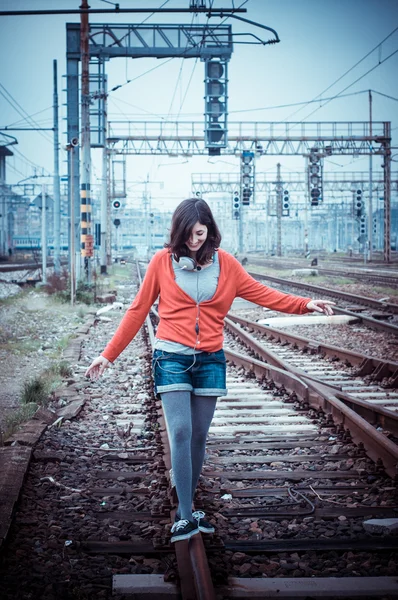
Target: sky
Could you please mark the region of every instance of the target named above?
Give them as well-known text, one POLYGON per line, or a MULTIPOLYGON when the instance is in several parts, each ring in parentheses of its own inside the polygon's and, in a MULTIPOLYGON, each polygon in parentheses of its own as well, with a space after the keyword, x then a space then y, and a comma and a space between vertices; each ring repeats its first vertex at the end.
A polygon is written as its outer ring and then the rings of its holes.
MULTIPOLYGON (((392 121, 393 161, 398 159, 398 0, 248 0, 244 5, 248 12, 244 17, 275 29, 282 41, 271 46, 236 44, 229 64, 229 121, 364 121, 369 119, 368 89, 373 90, 373 121, 392 121), (353 94, 327 102, 326 98, 338 96, 346 87, 344 94, 353 94), (287 104, 306 103, 317 99, 315 103, 287 107, 287 104)), ((58 62, 58 85, 60 108, 61 175, 66 175, 66 99, 65 88, 66 60, 66 22, 79 22, 79 15, 13 16, 0 18, 0 127, 29 126, 26 115, 31 116, 39 127, 52 127, 53 78, 53 58, 58 62)), ((204 64, 194 59, 174 59, 166 63, 163 59, 111 59, 107 64, 108 88, 121 87, 109 93, 109 120, 203 121, 204 64)), ((148 188, 154 205, 172 210, 183 198, 191 195, 191 173, 239 172, 239 158, 222 156, 210 158, 206 156, 190 158, 158 156, 129 156, 127 163, 127 186, 132 202, 140 200, 145 178, 153 182, 148 188)), ((16 155, 8 161, 7 182, 13 184, 37 174, 51 174, 53 169, 52 132, 8 131, 19 140, 11 149, 16 155)), ((0 10, 79 8, 80 0, 0 0, 0 10)), ((256 172, 275 172, 278 161, 285 172, 305 170, 303 157, 267 156, 257 160, 256 172)), ((364 171, 368 169, 368 157, 332 157, 325 162, 324 173, 342 170, 364 171)), ((206 16, 154 14, 145 23, 206 23, 206 16)), ((91 23, 140 23, 149 15, 90 15, 91 23)), ((258 27, 230 20, 234 33, 251 33, 270 40, 271 35, 258 27)), ((160 7, 165 0, 119 0, 120 8, 160 7)), ((101 176, 100 150, 92 150, 92 184, 97 183, 101 176)), ((189 0, 169 0, 164 8, 189 8, 189 0)), ((98 0, 89 0, 90 8, 111 8, 111 4, 98 0)), ((232 0, 214 0, 213 8, 232 7, 232 0)), ((380 169, 381 159, 376 156, 373 169, 380 169)), ((254 40, 248 36, 236 36, 235 41, 254 40)), ((240 6, 245 0, 235 0, 235 6, 240 6)), ((211 23, 218 24, 221 20, 214 18, 211 23)), ((51 180, 32 179, 38 182, 51 180)))

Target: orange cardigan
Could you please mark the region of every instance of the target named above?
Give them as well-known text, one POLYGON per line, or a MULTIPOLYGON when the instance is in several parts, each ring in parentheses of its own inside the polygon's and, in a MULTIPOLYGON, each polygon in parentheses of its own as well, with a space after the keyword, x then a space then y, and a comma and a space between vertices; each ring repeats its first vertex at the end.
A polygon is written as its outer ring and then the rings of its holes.
POLYGON ((160 294, 158 309, 160 320, 156 336, 161 339, 181 343, 192 348, 196 346, 198 350, 213 352, 220 350, 223 345, 223 331, 224 319, 235 297, 240 297, 265 307, 285 313, 302 314, 309 312, 306 307, 310 299, 283 293, 266 286, 251 277, 234 257, 222 249, 218 250, 220 273, 216 291, 212 299, 199 303, 199 311, 196 302, 177 285, 169 251, 165 248, 156 253, 150 262, 143 282, 133 302, 127 311, 114 335, 102 353, 112 363, 132 340, 144 322, 151 307, 160 294), (195 330, 197 316, 199 316, 199 332, 198 337, 195 330))

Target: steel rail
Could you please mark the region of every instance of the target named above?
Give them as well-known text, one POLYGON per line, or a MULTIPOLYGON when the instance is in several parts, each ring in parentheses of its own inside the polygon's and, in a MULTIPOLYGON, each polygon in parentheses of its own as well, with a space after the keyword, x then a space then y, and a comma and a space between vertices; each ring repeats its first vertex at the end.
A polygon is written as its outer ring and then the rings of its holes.
MULTIPOLYGON (((185 541, 175 542, 174 547, 177 560, 181 591, 182 600, 216 600, 216 596, 207 559, 202 537, 200 533, 185 541)), ((166 468, 166 475, 170 480, 171 460, 171 452, 167 430, 167 425, 162 410, 159 410, 160 415, 158 420, 162 430, 161 435, 165 450, 164 455, 164 460, 166 468)), ((154 330, 149 313, 145 321, 146 327, 153 351, 155 338, 154 330)), ((138 260, 136 264, 139 280, 141 286, 142 280, 138 260)), ((152 312, 158 320, 158 315, 155 309, 152 308, 152 312)), ((176 511, 172 511, 171 515, 173 519, 176 511)))
POLYGON ((283 267, 290 269, 316 269, 319 275, 325 275, 333 277, 348 277, 353 279, 357 279, 361 281, 367 281, 391 287, 398 287, 398 273, 385 274, 381 275, 368 269, 362 269, 358 271, 351 271, 347 272, 347 269, 339 268, 328 268, 318 265, 311 267, 308 264, 308 260, 302 261, 301 263, 292 261, 288 263, 280 263, 267 260, 255 259, 250 256, 250 264, 265 267, 271 267, 275 269, 283 267))
MULTIPOLYGON (((285 285, 294 286, 298 288, 305 289, 318 293, 321 292, 334 297, 358 304, 385 311, 387 310, 394 314, 398 314, 398 304, 394 304, 356 295, 341 291, 301 282, 293 281, 255 272, 248 272, 254 279, 264 279, 285 285)), ((369 317, 362 317, 362 315, 355 315, 359 318, 364 319, 369 317)), ((393 326, 397 331, 398 334, 398 327, 393 326)), ((337 311, 342 309, 333 309, 337 311)), ((373 318, 372 321, 376 321, 373 318)))
MULTIPOLYGON (((0 264, 0 273, 25 270, 28 271, 41 270, 41 263, 32 262, 32 263, 21 264, 17 264, 7 263, 0 264)), ((51 260, 47 262, 47 267, 50 267, 54 266, 54 262, 51 260)), ((60 262, 64 265, 67 264, 67 259, 60 262)))
MULTIPOLYGON (((229 319, 241 325, 255 330, 271 339, 275 338, 279 341, 286 341, 302 349, 306 348, 312 352, 324 353, 328 355, 360 366, 355 376, 365 376, 373 373, 375 379, 380 379, 391 375, 391 387, 398 387, 398 363, 389 362, 373 357, 369 357, 346 350, 316 342, 269 327, 265 327, 249 320, 229 314, 229 319)), ((242 330, 234 330, 234 333, 240 335, 244 333, 246 342, 253 350, 267 361, 289 371, 293 372, 300 377, 305 377, 333 390, 336 396, 352 409, 374 426, 380 426, 398 435, 398 414, 390 409, 378 405, 374 405, 351 394, 343 391, 340 387, 308 375, 298 367, 293 367, 288 363, 260 345, 260 352, 257 340, 242 330)))
POLYGON ((229 313, 228 315, 229 319, 237 323, 260 333, 270 339, 282 342, 287 342, 298 348, 306 350, 313 354, 315 353, 324 354, 333 359, 338 359, 360 368, 356 375, 374 375, 374 379, 381 379, 385 377, 392 377, 391 387, 398 387, 398 362, 388 361, 374 357, 369 356, 322 342, 293 334, 284 331, 270 326, 265 326, 245 318, 229 313))
POLYGON ((284 370, 292 373, 301 378, 312 381, 326 387, 333 391, 336 397, 343 401, 353 410, 364 418, 375 427, 380 426, 398 435, 398 414, 395 412, 385 407, 371 404, 363 400, 359 399, 350 393, 344 391, 339 387, 308 374, 298 367, 293 366, 288 362, 282 359, 271 351, 263 347, 262 344, 255 339, 248 333, 237 327, 226 318, 226 326, 260 357, 267 362, 284 370))
MULTIPOLYGON (((382 310, 389 310, 395 314, 398 314, 398 305, 384 303, 371 299, 359 296, 350 295, 345 292, 334 291, 327 288, 314 286, 310 284, 306 284, 299 282, 281 279, 257 273, 249 272, 256 280, 267 279, 285 285, 302 289, 306 289, 315 292, 318 296, 320 293, 333 297, 370 306, 372 302, 379 303, 373 307, 382 310)), ((376 319, 345 309, 338 307, 332 308, 336 314, 342 314, 354 317, 365 325, 371 329, 388 333, 398 336, 398 326, 380 321, 376 319)))
POLYGON ((294 391, 298 397, 306 401, 312 406, 330 414, 334 421, 341 424, 350 430, 352 438, 357 444, 362 442, 369 457, 376 462, 381 459, 386 472, 390 477, 395 478, 397 474, 398 454, 398 446, 378 431, 364 419, 337 397, 335 390, 321 382, 317 381, 306 376, 271 353, 266 352, 257 341, 248 334, 244 332, 228 319, 225 320, 227 328, 232 329, 237 336, 250 342, 258 350, 258 354, 266 359, 267 363, 240 354, 231 350, 225 350, 227 359, 252 372, 259 378, 272 379, 276 385, 282 386, 289 391, 294 391), (269 364, 270 360, 275 364, 269 364))

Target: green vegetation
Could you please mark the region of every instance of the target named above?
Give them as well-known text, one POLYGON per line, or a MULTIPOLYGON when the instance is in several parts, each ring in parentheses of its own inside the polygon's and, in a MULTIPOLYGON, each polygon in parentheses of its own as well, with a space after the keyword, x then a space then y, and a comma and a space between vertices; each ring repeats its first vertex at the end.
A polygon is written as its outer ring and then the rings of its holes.
POLYGON ((6 417, 4 421, 4 431, 0 431, 0 438, 6 439, 10 436, 19 428, 21 424, 33 417, 38 408, 38 405, 34 403, 29 403, 22 406, 6 417))
POLYGON ((71 374, 71 370, 65 361, 61 361, 52 365, 41 373, 41 374, 24 383, 22 394, 20 400, 22 404, 34 403, 38 405, 47 405, 49 396, 53 390, 57 388, 60 385, 62 377, 69 377, 71 374))
POLYGON ((108 278, 109 284, 108 283, 110 289, 114 289, 118 283, 123 282, 127 280, 131 280, 132 276, 132 269, 136 267, 128 263, 125 265, 115 264, 110 267, 109 274, 108 278))
POLYGON ((32 404, 41 405, 45 405, 47 402, 48 393, 47 390, 47 384, 41 376, 38 376, 24 383, 22 393, 20 400, 23 405, 32 404))
POLYGON ((37 376, 25 382, 24 383, 19 401, 21 406, 5 418, 4 425, 3 438, 5 439, 14 433, 21 424, 33 417, 39 406, 47 406, 51 393, 60 385, 62 378, 70 377, 73 373, 71 369, 64 360, 54 364, 37 376))

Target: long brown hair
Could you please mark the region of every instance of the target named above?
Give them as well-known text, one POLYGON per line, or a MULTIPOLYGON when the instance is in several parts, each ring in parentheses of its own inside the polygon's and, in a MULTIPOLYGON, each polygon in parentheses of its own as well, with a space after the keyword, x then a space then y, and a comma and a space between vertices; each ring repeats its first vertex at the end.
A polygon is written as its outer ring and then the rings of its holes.
POLYGON ((175 210, 172 217, 170 236, 170 241, 164 245, 166 246, 178 261, 181 256, 189 256, 189 250, 186 243, 190 236, 194 225, 198 222, 207 227, 208 231, 207 238, 196 254, 196 262, 203 265, 211 261, 215 249, 219 247, 221 240, 221 235, 208 204, 202 198, 190 198, 181 202, 175 210))

